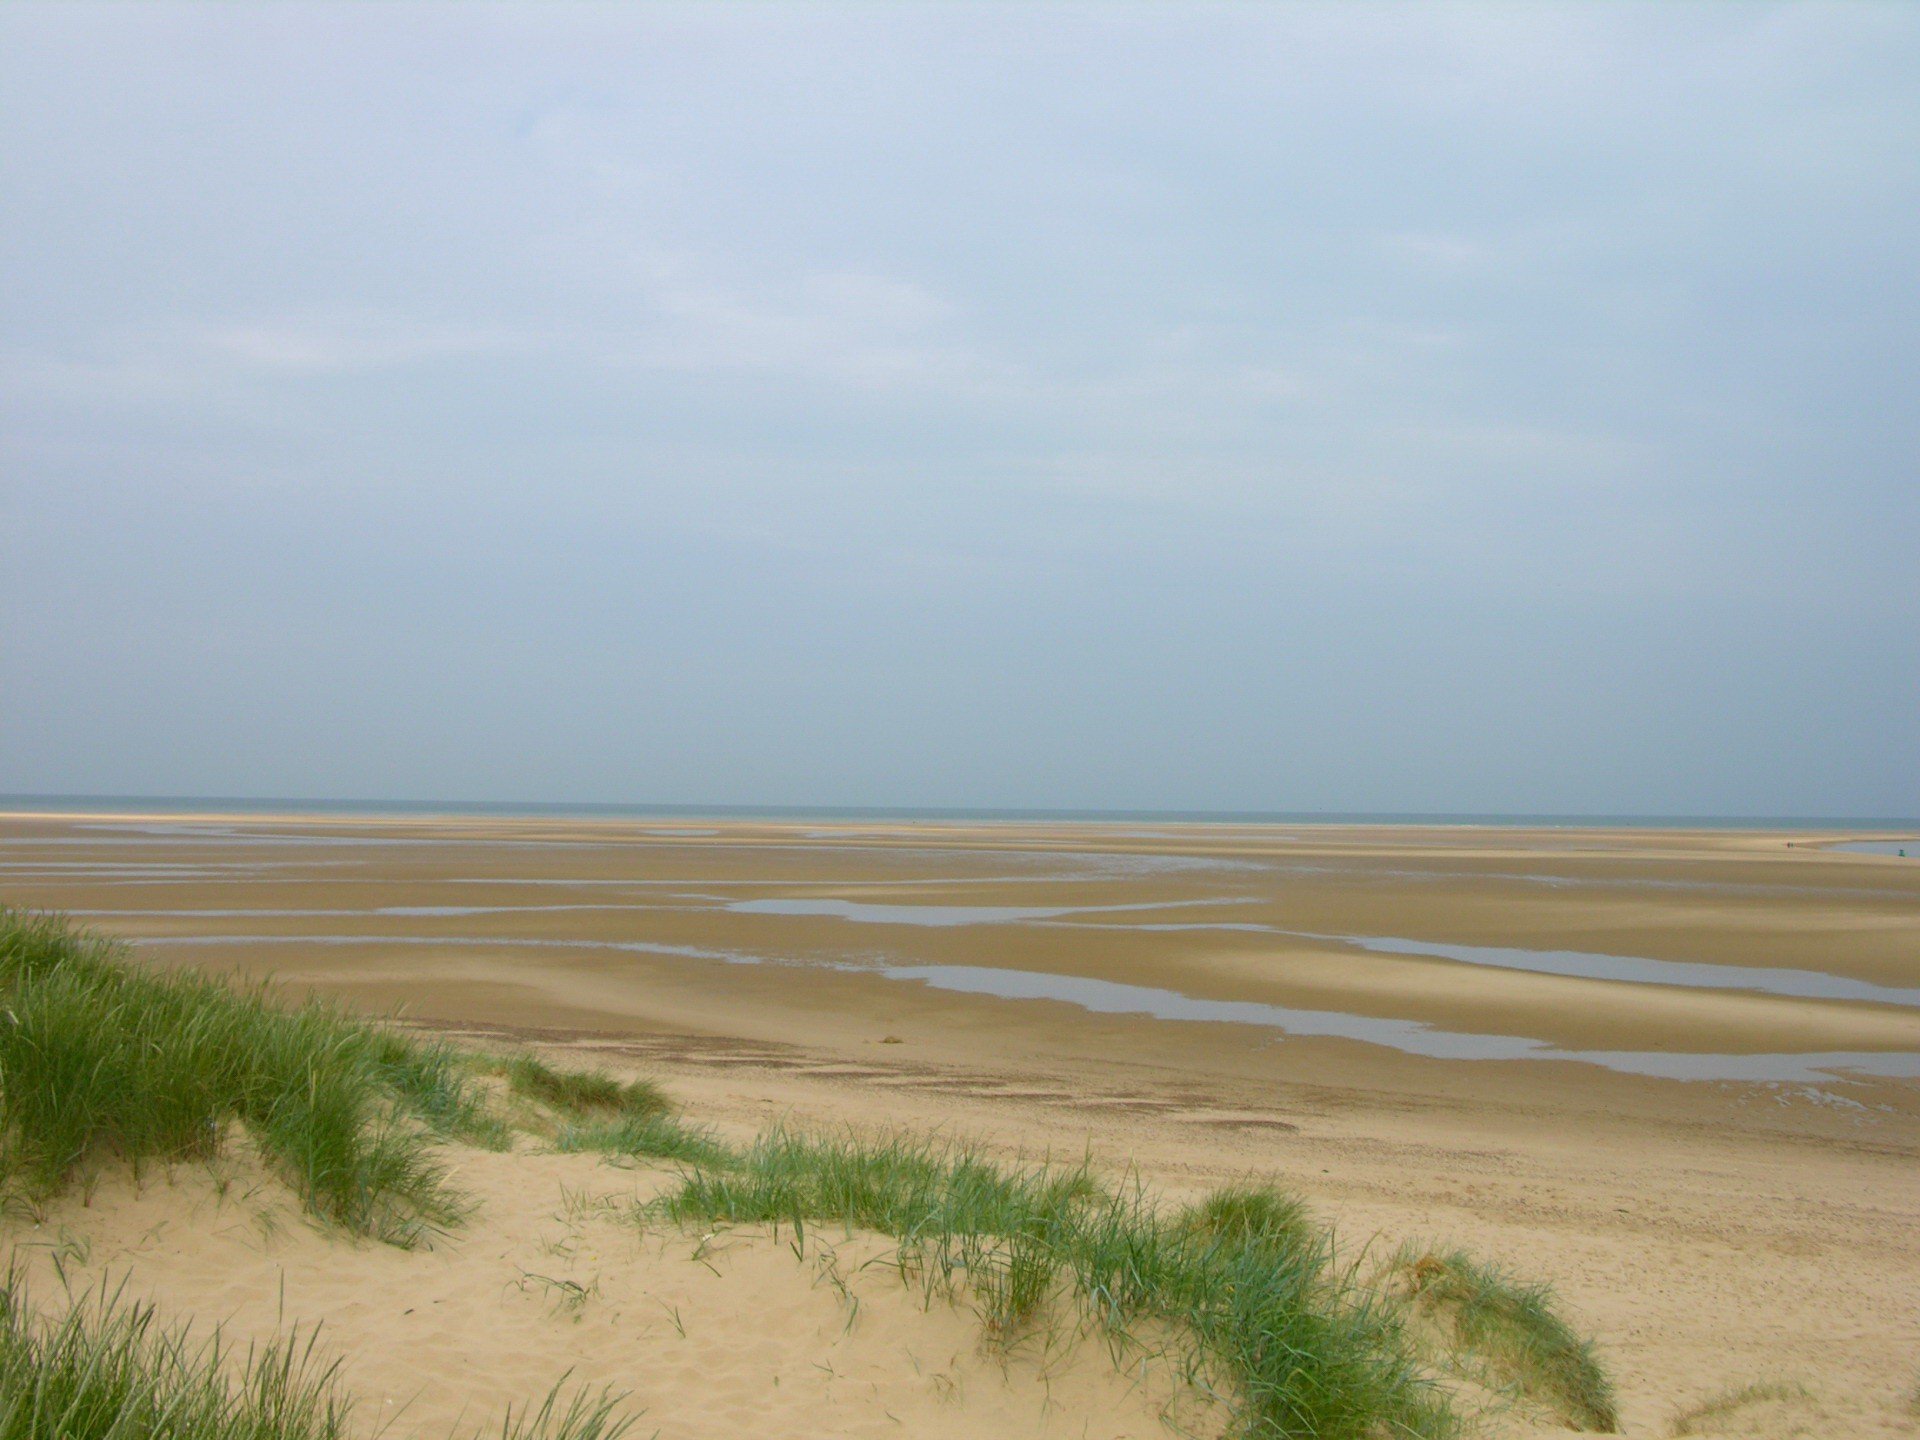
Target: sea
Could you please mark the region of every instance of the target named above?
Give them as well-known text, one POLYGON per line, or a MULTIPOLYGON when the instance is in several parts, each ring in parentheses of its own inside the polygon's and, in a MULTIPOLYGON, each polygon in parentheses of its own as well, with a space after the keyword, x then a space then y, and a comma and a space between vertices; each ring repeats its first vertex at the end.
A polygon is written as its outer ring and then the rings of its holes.
POLYGON ((246 813, 386 817, 479 817, 693 819, 947 824, 956 822, 1049 823, 1152 823, 1157 824, 1502 826, 1532 828, 1592 828, 1861 831, 1920 830, 1920 818, 1891 816, 1803 816, 1374 811, 1215 810, 774 805, 280 797, 0 794, 0 811, 18 813, 246 813))

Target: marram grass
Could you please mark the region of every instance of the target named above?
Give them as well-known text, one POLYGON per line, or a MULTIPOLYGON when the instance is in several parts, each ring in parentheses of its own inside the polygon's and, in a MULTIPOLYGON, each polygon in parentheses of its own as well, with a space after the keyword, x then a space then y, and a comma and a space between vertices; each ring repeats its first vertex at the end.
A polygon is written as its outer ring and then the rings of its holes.
POLYGON ((452 1049, 410 1040, 317 1002, 278 1009, 260 989, 238 989, 201 976, 153 974, 127 962, 116 944, 74 931, 58 920, 0 910, 0 1174, 32 1193, 52 1193, 98 1156, 115 1155, 133 1162, 209 1157, 220 1150, 234 1124, 245 1129, 268 1162, 289 1180, 309 1210, 329 1223, 406 1245, 459 1220, 462 1205, 447 1187, 431 1141, 474 1124, 479 1102, 452 1049))
POLYGON ((571 1120, 561 1124, 554 1133, 553 1148, 564 1153, 597 1152, 613 1157, 665 1160, 706 1167, 721 1168, 733 1162, 730 1152, 708 1129, 687 1124, 671 1114, 655 1114, 571 1120))
POLYGON ((643 1119, 661 1115, 671 1108, 666 1097, 656 1084, 647 1080, 622 1081, 600 1070, 570 1071, 555 1068, 534 1055, 522 1053, 505 1060, 502 1069, 512 1093, 545 1105, 556 1113, 582 1119, 643 1119))
POLYGON ((1480 1360, 1493 1379, 1554 1410, 1575 1429, 1609 1433, 1618 1429, 1618 1418, 1612 1385, 1589 1340, 1580 1336, 1559 1312, 1550 1286, 1520 1282, 1498 1267, 1475 1259, 1464 1250, 1406 1247, 1394 1259, 1389 1269, 1399 1279, 1411 1307, 1442 1325, 1455 1351, 1480 1360))
POLYGON ((1293 1198, 1247 1185, 1223 1191, 1188 1209, 1165 1214, 1137 1190, 1115 1194, 1096 1184, 1086 1166, 1006 1169, 951 1141, 803 1135, 776 1128, 724 1169, 692 1171, 646 1212, 686 1224, 755 1223, 791 1226, 800 1245, 810 1224, 883 1231, 901 1240, 901 1269, 969 1282, 990 1330, 1011 1337, 1039 1320, 1058 1297, 1073 1300, 1084 1317, 1118 1339, 1150 1326, 1191 1336, 1195 1366, 1214 1375, 1216 1391, 1238 1397, 1238 1428, 1245 1437, 1365 1440, 1380 1436, 1448 1437, 1457 1428, 1445 1400, 1421 1373, 1392 1306, 1360 1289, 1331 1262, 1331 1241, 1293 1198))
MULTIPOLYGON (((153 1308, 107 1288, 74 1296, 57 1315, 36 1312, 15 1272, 0 1280, 0 1440, 340 1440, 365 1432, 350 1427, 351 1399, 341 1390, 337 1365, 321 1360, 313 1331, 236 1352, 216 1333, 196 1341, 187 1329, 160 1326, 153 1308)), ((618 1440, 634 1422, 619 1413, 620 1396, 583 1389, 568 1393, 558 1386, 541 1401, 505 1415, 493 1435, 502 1440, 618 1440)))
POLYGON ((113 1290, 77 1296, 58 1317, 35 1314, 15 1275, 0 1285, 0 1440, 344 1440, 348 1408, 338 1395, 335 1366, 320 1363, 311 1338, 273 1343, 234 1356, 216 1336, 204 1343, 191 1343, 186 1332, 159 1327, 151 1305, 130 1303, 113 1290))
MULTIPOLYGON (((687 1224, 743 1223, 790 1227, 797 1249, 823 1223, 896 1236, 902 1275, 971 1294, 990 1333, 1010 1344, 1071 1314, 1115 1343, 1169 1352, 1187 1377, 1231 1402, 1241 1436, 1361 1440, 1454 1436, 1459 1424, 1402 1325, 1408 1309, 1443 1322, 1450 1347, 1587 1429, 1613 1429, 1612 1391, 1590 1347, 1560 1319, 1545 1288, 1520 1285, 1461 1253, 1402 1252, 1398 1298, 1363 1287, 1335 1261, 1331 1235, 1296 1198, 1265 1184, 1233 1185, 1181 1209, 1157 1205, 1140 1188, 1102 1186, 1086 1164, 1003 1166, 954 1141, 808 1134, 775 1127, 742 1152, 678 1118, 652 1083, 558 1069, 527 1053, 500 1060, 456 1050, 315 1002, 279 1008, 262 988, 237 988, 203 976, 154 973, 129 962, 120 947, 51 919, 0 908, 0 1183, 49 1194, 104 1157, 140 1162, 212 1157, 239 1128, 320 1219, 406 1245, 464 1217, 437 1155, 445 1139, 504 1149, 517 1129, 549 1139, 556 1149, 676 1162, 679 1182, 642 1212, 687 1224), (490 1075, 511 1098, 503 1111, 487 1086, 490 1075)), ((10 1279, 0 1287, 0 1440, 169 1440, 334 1440, 345 1405, 308 1347, 272 1346, 240 1361, 155 1328, 150 1312, 101 1299, 52 1322, 29 1319, 10 1279)), ((499 1429, 500 1440, 610 1440, 627 1429, 607 1395, 555 1393, 499 1429)))
POLYGON ((450 1138, 496 1150, 509 1146, 515 1125, 491 1105, 481 1075, 500 1075, 522 1105, 518 1118, 565 1149, 716 1164, 725 1152, 710 1135, 674 1120, 665 1095, 652 1082, 556 1068, 528 1052, 491 1060, 347 1014, 325 1003, 278 1006, 264 987, 239 988, 202 975, 156 973, 131 962, 119 944, 72 928, 61 919, 0 908, 0 1181, 33 1197, 55 1193, 96 1160, 115 1157, 133 1163, 211 1158, 239 1126, 319 1219, 394 1243, 410 1246, 462 1219, 464 1205, 447 1185, 435 1142, 450 1138))

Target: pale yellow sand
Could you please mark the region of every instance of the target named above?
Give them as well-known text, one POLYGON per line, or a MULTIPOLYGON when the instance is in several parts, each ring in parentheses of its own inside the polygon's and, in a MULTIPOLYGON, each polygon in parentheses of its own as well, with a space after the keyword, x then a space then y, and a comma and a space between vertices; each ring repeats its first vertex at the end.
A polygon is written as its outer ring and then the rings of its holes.
MULTIPOLYGON (((1455 1238, 1556 1285, 1616 1372, 1628 1434, 1664 1434, 1675 1409, 1752 1378, 1804 1382, 1815 1400, 1734 1413, 1715 1434, 1914 1435, 1907 1403, 1920 1374, 1920 1088, 1902 1080, 1808 1088, 1659 1081, 1566 1063, 1437 1061, 1361 1044, 944 993, 868 973, 506 944, 493 948, 410 945, 166 947, 145 958, 280 976, 376 1009, 403 1003, 419 1021, 558 1042, 661 1077, 697 1117, 746 1133, 769 1119, 951 1127, 1013 1152, 1094 1153, 1178 1196, 1251 1171, 1280 1176, 1338 1222, 1347 1239, 1455 1238)), ((401 847, 188 846, 123 833, 102 844, 0 846, 0 899, 69 908, 157 910, 587 903, 597 895, 667 908, 447 916, 103 917, 90 923, 131 935, 340 934, 641 940, 825 961, 884 951, 898 962, 1009 966, 1536 1037, 1565 1047, 1715 1051, 1896 1050, 1920 1047, 1919 1011, 1906 1007, 1541 976, 1248 933, 1148 931, 1134 925, 1227 915, 1322 934, 1373 934, 1821 970, 1889 986, 1920 986, 1920 865, 1809 849, 1804 835, 1184 828, 1142 837, 1083 827, 818 827, 718 824, 697 838, 628 823, 460 821, 289 822, 283 832, 435 840, 401 847), (935 929, 727 911, 720 896, 1010 905, 1239 903, 1070 917, 1126 927, 963 926, 935 929), (1164 871, 1035 882, 1055 854, 1086 852, 1221 856, 1292 869, 1164 871), (105 878, 21 866, 293 862, 237 877, 105 878), (671 879, 667 895, 526 881, 671 879)), ((190 1174, 131 1199, 110 1182, 88 1209, 65 1203, 36 1238, 93 1235, 90 1271, 127 1269, 177 1312, 270 1325, 285 1273, 288 1318, 325 1321, 363 1394, 418 1394, 409 1423, 541 1392, 564 1370, 631 1389, 663 1435, 1158 1433, 1161 1391, 1117 1389, 1104 1350, 1000 1366, 965 1315, 866 1290, 853 1331, 833 1288, 772 1244, 741 1245, 718 1279, 670 1245, 590 1222, 578 1243, 602 1290, 570 1318, 519 1270, 554 1275, 560 1184, 629 1193, 654 1181, 561 1156, 463 1161, 484 1213, 455 1245, 427 1257, 341 1247, 293 1227, 265 1247, 240 1201, 216 1208, 190 1174), (692 1322, 682 1342, 658 1300, 698 1308, 747 1360, 726 1371, 692 1322), (430 1324, 402 1312, 439 1284, 470 1319, 430 1324), (961 1400, 915 1372, 943 1351, 965 1369, 961 1400)), ((64 822, 14 820, 0 838, 101 836, 64 822)))
POLYGON ((123 1176, 102 1186, 89 1205, 58 1204, 39 1228, 12 1232, 26 1252, 35 1299, 51 1302, 101 1279, 243 1341, 275 1335, 288 1319, 323 1320, 321 1352, 344 1358, 343 1378, 369 1431, 385 1422, 396 1435, 470 1433, 569 1378, 626 1390, 637 1433, 733 1440, 741 1436, 1140 1437, 1169 1435, 1163 1413, 1215 1429, 1163 1364, 1122 1375, 1102 1343, 1073 1342, 987 1345, 972 1309, 900 1282, 891 1241, 816 1232, 800 1259, 787 1237, 638 1228, 622 1216, 661 1179, 570 1156, 467 1154, 458 1183, 484 1206, 482 1218, 428 1253, 408 1253, 316 1232, 273 1186, 232 1165, 242 1178, 224 1191, 205 1170, 181 1168, 136 1188, 123 1176))

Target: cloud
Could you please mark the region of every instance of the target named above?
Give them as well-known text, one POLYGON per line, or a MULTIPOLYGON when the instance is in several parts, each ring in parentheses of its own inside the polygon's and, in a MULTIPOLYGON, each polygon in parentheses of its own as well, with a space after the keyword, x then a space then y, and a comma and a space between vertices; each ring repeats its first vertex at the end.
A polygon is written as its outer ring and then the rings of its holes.
POLYGON ((1429 232, 1423 233, 1397 232, 1376 237, 1375 244, 1389 257, 1419 268, 1441 272, 1470 271, 1485 267, 1496 258, 1496 249, 1483 240, 1455 234, 1429 232))
POLYGON ((623 358, 647 367, 697 372, 772 372, 791 379, 873 390, 970 382, 982 374, 985 362, 956 335, 956 306, 921 285, 884 275, 827 271, 747 286, 706 283, 682 276, 656 286, 644 298, 645 317, 623 358))
POLYGON ((211 325, 181 338, 221 359, 246 368, 297 375, 322 375, 393 369, 432 362, 499 355, 531 348, 538 338, 497 325, 434 324, 396 314, 366 311, 265 317, 211 325))
MULTIPOLYGON (((1489 6, 551 7, 0 7, 0 415, 7 559, 0 648, 0 788, 234 789, 223 756, 246 747, 283 792, 426 768, 417 793, 485 793, 502 764, 440 757, 430 719, 454 706, 514 755, 550 754, 520 791, 731 799, 747 747, 788 778, 911 774, 916 753, 964 753, 948 792, 990 797, 1002 774, 1068 773, 1123 710, 1144 749, 1193 755, 1194 790, 1247 803, 1487 807, 1513 745, 1563 755, 1566 785, 1531 808, 1849 809, 1912 791, 1920 492, 1912 483, 1920 221, 1920 12, 1900 7, 1489 6), (1371 749, 1328 719, 1400 688, 1476 743, 1438 769, 1371 749), (920 720, 870 772, 823 721, 801 744, 783 727, 800 673, 827 716, 894 694, 920 720), (583 729, 554 744, 493 689, 529 663, 577 696, 583 729), (107 735, 132 672, 174 723, 142 736, 145 774, 123 774, 107 735), (1846 750, 1852 779, 1817 792, 1786 735, 1846 750), (1672 695, 1632 674, 1697 675, 1696 729, 1660 725, 1672 695), (385 740, 303 781, 328 741, 311 718, 385 740), (1047 717, 997 735, 967 725, 984 693, 1047 717), (1580 675, 1587 654, 1653 658, 1605 694, 1580 675), (247 642, 213 668, 192 642, 238 614, 247 642), (1526 728, 1583 695, 1592 730, 1526 728), (318 674, 338 679, 339 715, 311 703, 318 674), (1647 775, 1719 777, 1656 795, 1647 775), (223 716, 277 715, 242 735, 223 716)), ((1143 803, 1154 766, 1131 765, 1078 799, 1143 803)))

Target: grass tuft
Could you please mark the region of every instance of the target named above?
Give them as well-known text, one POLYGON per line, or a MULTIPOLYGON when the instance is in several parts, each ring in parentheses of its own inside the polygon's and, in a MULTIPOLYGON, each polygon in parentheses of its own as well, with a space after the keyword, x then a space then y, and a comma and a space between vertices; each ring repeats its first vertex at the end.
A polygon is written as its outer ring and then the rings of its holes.
POLYGON ((1557 1311, 1550 1286, 1519 1282, 1497 1267, 1476 1260, 1463 1250, 1434 1250, 1403 1249, 1391 1264, 1413 1309, 1449 1327, 1455 1344, 1482 1360, 1498 1379, 1557 1412, 1574 1428, 1610 1434, 1619 1427, 1611 1382, 1598 1360, 1592 1342, 1580 1336, 1557 1311))
POLYGON ((1309 1210, 1298 1198, 1266 1186, 1246 1184, 1216 1191, 1182 1214, 1183 1225, 1197 1236, 1239 1245, 1264 1245, 1278 1249, 1311 1249, 1316 1242, 1317 1227, 1309 1210))
POLYGON ((601 1070, 571 1071, 557 1069, 531 1054, 518 1054, 505 1061, 503 1069, 511 1091, 568 1117, 642 1119, 663 1114, 671 1107, 660 1088, 648 1080, 623 1081, 601 1070))
POLYGON ((433 1136, 477 1129, 481 1102, 453 1049, 413 1040, 315 1001, 288 1010, 271 1005, 263 988, 237 989, 200 976, 152 974, 128 962, 120 946, 73 930, 59 920, 0 909, 0 1176, 35 1197, 56 1193, 91 1159, 107 1153, 133 1161, 208 1158, 220 1152, 232 1124, 241 1125, 317 1216, 354 1231, 408 1246, 458 1221, 463 1212, 430 1148, 433 1136))
MULTIPOLYGON (((58 1317, 36 1314, 16 1272, 0 1280, 0 1440, 344 1440, 360 1431, 350 1426, 351 1400, 340 1391, 337 1362, 323 1363, 316 1348, 317 1331, 257 1346, 237 1356, 218 1334, 196 1343, 185 1328, 163 1329, 151 1304, 127 1302, 122 1291, 105 1288, 76 1296, 58 1317)), ((617 1413, 622 1397, 605 1390, 564 1392, 564 1378, 541 1403, 502 1418, 498 1440, 619 1440, 635 1422, 617 1413)))
POLYGON ((1333 1265, 1333 1240, 1292 1196, 1270 1189, 1237 1185, 1163 1220, 1142 1194, 1122 1197, 1091 1214, 1076 1238, 1074 1261, 1080 1287, 1109 1326, 1122 1330, 1145 1318, 1183 1328, 1193 1335, 1202 1353, 1243 1397, 1244 1432, 1251 1436, 1443 1436, 1455 1433, 1455 1419, 1436 1389, 1423 1377, 1395 1312, 1333 1265))
POLYGON ((125 1303, 117 1290, 80 1296, 55 1320, 33 1315, 14 1276, 0 1284, 0 1440, 344 1440, 349 1406, 336 1392, 336 1367, 319 1363, 311 1337, 253 1348, 235 1361, 217 1335, 205 1343, 191 1343, 186 1331, 159 1328, 151 1305, 125 1303))
POLYGON ((762 1135, 731 1170, 696 1172, 662 1202, 661 1209, 675 1220, 724 1219, 740 1223, 827 1219, 912 1240, 926 1235, 1012 1233, 1031 1228, 1098 1192, 1087 1170, 1005 1172, 961 1145, 904 1136, 868 1143, 853 1135, 813 1136, 777 1126, 762 1135))
POLYGON ((1730 1388, 1676 1413, 1670 1424, 1670 1435, 1679 1437, 1714 1433, 1721 1428, 1720 1423, 1741 1410, 1764 1404, 1790 1404, 1813 1400, 1812 1394, 1805 1386, 1796 1382, 1761 1381, 1730 1388))
POLYGON ((616 1156, 669 1160, 697 1166, 722 1167, 732 1163, 733 1156, 709 1129, 688 1125, 672 1115, 658 1114, 648 1116, 582 1120, 562 1125, 554 1137, 554 1147, 564 1153, 595 1152, 616 1156))
POLYGON ((618 1412, 623 1396, 608 1390, 579 1389, 569 1394, 563 1391, 564 1379, 537 1405, 517 1415, 509 1408, 498 1432, 499 1440, 618 1440, 634 1426, 637 1417, 621 1416, 618 1412))
POLYGON ((1330 1267, 1331 1242, 1293 1198, 1269 1189, 1239 1186, 1164 1218, 1141 1192, 1113 1195, 1096 1184, 1086 1166, 1005 1169, 953 1142, 907 1138, 813 1137, 776 1128, 723 1171, 695 1171, 651 1206, 651 1212, 685 1224, 760 1223, 792 1226, 798 1246, 810 1221, 880 1231, 902 1240, 902 1270, 969 1281, 991 1331, 1010 1338, 1043 1318, 1055 1296, 1065 1291, 1108 1334, 1122 1340, 1147 1323, 1183 1332, 1240 1398, 1240 1427, 1247 1437, 1354 1440, 1381 1435, 1439 1437, 1454 1433, 1453 1416, 1433 1386, 1421 1376, 1394 1312, 1330 1267))

